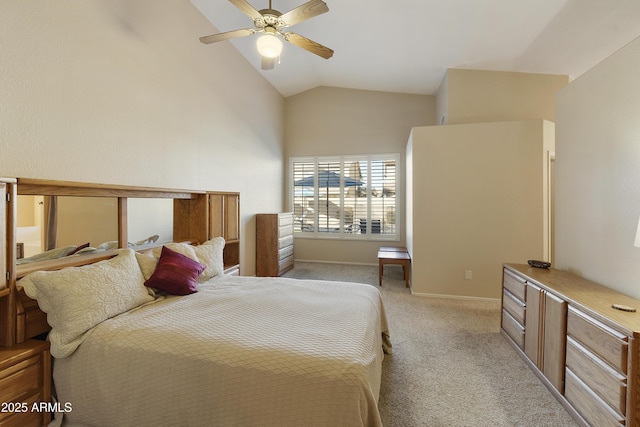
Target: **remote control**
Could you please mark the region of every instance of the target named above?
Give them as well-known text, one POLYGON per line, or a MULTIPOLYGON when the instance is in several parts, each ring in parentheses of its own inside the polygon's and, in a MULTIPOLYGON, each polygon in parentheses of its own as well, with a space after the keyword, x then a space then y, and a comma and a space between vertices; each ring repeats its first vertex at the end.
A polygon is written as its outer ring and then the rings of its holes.
POLYGON ((546 269, 550 267, 552 263, 543 261, 535 260, 528 260, 528 264, 533 267, 538 268, 544 268, 546 269))

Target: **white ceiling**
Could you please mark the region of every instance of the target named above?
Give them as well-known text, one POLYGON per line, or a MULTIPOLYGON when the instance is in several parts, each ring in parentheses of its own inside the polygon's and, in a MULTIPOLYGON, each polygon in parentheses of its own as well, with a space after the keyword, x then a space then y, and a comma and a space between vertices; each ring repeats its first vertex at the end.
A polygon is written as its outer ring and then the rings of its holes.
MULTIPOLYGON (((284 47, 280 63, 272 70, 260 71, 260 57, 255 48, 256 35, 219 43, 232 43, 247 59, 285 97, 319 86, 327 86, 417 94, 435 94, 448 68, 459 68, 561 74, 577 77, 640 35, 640 0, 397 0, 384 2, 380 0, 325 0, 330 10, 326 13, 291 27, 290 30, 335 50, 332 59, 326 60, 288 43, 284 47)), ((253 27, 251 19, 226 0, 190 0, 220 32, 253 27)), ((284 14, 307 0, 272 0, 272 7, 284 14)), ((258 10, 269 7, 269 0, 247 0, 258 10)), ((216 43, 207 46, 213 56, 216 51, 216 43)))

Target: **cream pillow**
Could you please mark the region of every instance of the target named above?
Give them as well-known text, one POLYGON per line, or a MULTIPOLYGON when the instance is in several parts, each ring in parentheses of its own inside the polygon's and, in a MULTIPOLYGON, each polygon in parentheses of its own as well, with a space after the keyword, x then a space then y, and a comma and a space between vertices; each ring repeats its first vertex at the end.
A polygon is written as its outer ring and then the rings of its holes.
POLYGON ((205 282, 218 275, 223 274, 224 268, 223 255, 223 251, 225 244, 225 240, 221 237, 216 237, 198 246, 194 246, 193 249, 197 257, 198 261, 206 266, 205 271, 200 276, 198 280, 201 283, 205 282))
POLYGON ((48 338, 51 343, 51 354, 57 358, 69 357, 84 340, 92 328, 103 321, 153 300, 152 296, 144 285, 144 277, 132 249, 124 249, 114 258, 86 266, 66 268, 58 271, 40 271, 29 274, 17 283, 22 286, 29 297, 37 300, 40 307, 47 315, 47 321, 52 328, 48 338))

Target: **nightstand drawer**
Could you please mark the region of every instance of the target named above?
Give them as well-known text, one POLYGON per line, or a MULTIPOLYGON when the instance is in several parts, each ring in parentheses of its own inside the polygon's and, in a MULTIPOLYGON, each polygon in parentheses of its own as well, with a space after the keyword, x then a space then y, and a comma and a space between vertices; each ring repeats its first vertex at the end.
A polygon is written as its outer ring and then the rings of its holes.
POLYGON ((0 372, 0 394, 2 402, 15 402, 39 391, 41 374, 40 355, 25 360, 10 367, 0 372))
POLYGON ((13 401, 10 403, 18 403, 26 406, 19 406, 19 410, 24 412, 10 412, 0 413, 0 425, 3 427, 19 427, 36 426, 40 427, 42 424, 42 414, 37 411, 31 411, 32 405, 40 402, 40 398, 39 394, 37 394, 18 401, 13 401))
POLYGON ((0 423, 1 427, 10 426, 40 426, 48 424, 50 417, 48 412, 31 411, 33 402, 50 402, 51 396, 51 379, 49 343, 45 341, 28 340, 22 343, 9 347, 0 348, 0 402, 9 403, 17 403, 28 407, 18 406, 18 410, 22 411, 28 409, 28 412, 10 412, 0 413, 0 423))
POLYGON ((623 335, 592 318, 587 316, 570 306, 569 308, 567 322, 567 334, 575 339, 612 366, 621 372, 627 374, 628 337, 623 335))

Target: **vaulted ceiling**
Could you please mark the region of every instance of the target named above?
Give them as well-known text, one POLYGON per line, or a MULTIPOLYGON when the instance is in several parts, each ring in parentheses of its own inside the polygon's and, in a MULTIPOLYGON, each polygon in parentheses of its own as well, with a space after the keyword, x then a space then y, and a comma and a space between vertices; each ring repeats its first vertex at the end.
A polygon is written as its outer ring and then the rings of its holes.
MULTIPOLYGON (((289 29, 336 51, 334 56, 326 60, 289 43, 285 44, 280 60, 272 70, 261 70, 261 61, 255 46, 257 35, 220 42, 233 44, 247 59, 285 97, 322 85, 358 89, 418 94, 435 94, 448 68, 459 68, 561 74, 577 77, 640 35, 640 0, 397 0, 384 2, 380 0, 326 0, 330 11, 293 26, 289 29)), ((190 0, 220 32, 253 27, 251 19, 227 0, 190 0)), ((272 8, 284 13, 302 4, 306 0, 272 0, 272 8)), ((257 10, 269 8, 269 0, 247 0, 257 10)), ((208 45, 211 56, 216 54, 217 44, 208 45)))

